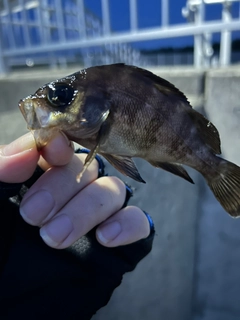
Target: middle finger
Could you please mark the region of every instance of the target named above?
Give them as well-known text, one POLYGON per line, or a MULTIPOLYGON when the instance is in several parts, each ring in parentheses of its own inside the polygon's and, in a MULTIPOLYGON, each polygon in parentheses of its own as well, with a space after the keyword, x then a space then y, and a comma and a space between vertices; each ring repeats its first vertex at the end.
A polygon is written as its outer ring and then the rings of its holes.
POLYGON ((66 204, 54 217, 54 218, 47 223, 42 227, 40 232, 43 239, 49 246, 60 249, 68 247, 78 239, 87 233, 97 225, 119 210, 122 206, 124 202, 126 194, 126 191, 124 183, 116 177, 103 177, 96 180, 87 186, 66 204))

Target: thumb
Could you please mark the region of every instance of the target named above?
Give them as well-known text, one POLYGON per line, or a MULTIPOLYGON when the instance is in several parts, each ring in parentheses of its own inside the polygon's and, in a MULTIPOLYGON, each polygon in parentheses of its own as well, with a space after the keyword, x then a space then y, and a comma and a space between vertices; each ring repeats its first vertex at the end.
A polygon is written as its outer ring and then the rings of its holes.
POLYGON ((0 181, 10 183, 17 183, 22 182, 26 180, 31 177, 37 165, 38 160, 40 156, 37 149, 33 135, 29 132, 16 140, 7 145, 0 146, 0 181))

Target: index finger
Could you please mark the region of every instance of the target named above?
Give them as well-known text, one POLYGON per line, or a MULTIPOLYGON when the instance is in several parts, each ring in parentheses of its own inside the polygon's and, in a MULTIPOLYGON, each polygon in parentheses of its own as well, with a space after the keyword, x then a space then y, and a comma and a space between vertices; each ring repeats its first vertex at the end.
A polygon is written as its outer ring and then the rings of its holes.
POLYGON ((62 166, 68 164, 71 160, 73 156, 74 150, 73 143, 66 137, 64 133, 60 132, 59 132, 54 135, 54 137, 47 144, 47 145, 43 147, 40 151, 41 157, 38 164, 39 164, 42 169, 45 170, 52 166, 62 166))
POLYGON ((28 133, 20 137, 8 145, 4 145, 0 146, 0 181, 10 183, 17 183, 25 181, 31 177, 39 160, 39 165, 45 170, 51 166, 59 166, 64 165, 70 162, 74 153, 72 144, 64 135, 59 132, 41 151, 38 151, 33 134, 29 132, 28 133), (40 159, 40 153, 42 156, 40 159))
POLYGON ((36 146, 34 139, 31 133, 27 133, 11 143, 0 147, 0 181, 10 183, 17 183, 22 182, 26 180, 31 177, 36 167, 39 157, 39 153, 36 146))

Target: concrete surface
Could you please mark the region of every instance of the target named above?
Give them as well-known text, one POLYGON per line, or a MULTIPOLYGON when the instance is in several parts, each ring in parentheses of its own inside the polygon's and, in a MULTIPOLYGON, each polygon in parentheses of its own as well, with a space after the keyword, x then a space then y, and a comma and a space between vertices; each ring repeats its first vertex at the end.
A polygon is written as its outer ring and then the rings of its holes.
MULTIPOLYGON (((152 252, 139 264, 134 272, 125 275, 122 285, 116 289, 109 304, 98 312, 92 319, 96 320, 146 320, 235 320, 240 319, 240 278, 238 270, 240 265, 240 250, 236 250, 240 243, 240 220, 233 220, 225 213, 206 186, 202 177, 192 170, 188 170, 196 184, 192 185, 181 179, 159 169, 155 169, 144 161, 136 160, 140 172, 147 184, 143 185, 121 176, 123 180, 128 181, 135 189, 135 196, 130 202, 139 206, 151 214, 155 222, 157 233, 152 252)), ((240 158, 238 149, 240 130, 238 125, 240 118, 240 105, 239 101, 240 73, 231 68, 223 71, 199 71, 188 69, 155 69, 156 73, 169 80, 185 92, 194 107, 202 110, 203 106, 210 119, 216 124, 222 134, 224 155, 240 164, 240 158)), ((0 79, 0 144, 7 143, 26 131, 26 125, 17 107, 19 99, 34 92, 39 86, 49 81, 74 72, 74 70, 67 70, 60 73, 39 72, 35 73, 16 73, 0 79)), ((114 169, 108 165, 109 174, 117 174, 114 169)))
MULTIPOLYGON (((223 209, 216 202, 210 191, 206 188, 201 205, 201 213, 199 222, 197 250, 196 249, 194 308, 195 320, 240 320, 240 275, 239 271, 240 265, 240 219, 233 219, 226 215, 223 209)), ((240 165, 240 68, 232 68, 228 70, 221 70, 209 71, 206 79, 205 96, 206 101, 205 110, 208 116, 219 130, 222 143, 222 156, 227 159, 240 165)))

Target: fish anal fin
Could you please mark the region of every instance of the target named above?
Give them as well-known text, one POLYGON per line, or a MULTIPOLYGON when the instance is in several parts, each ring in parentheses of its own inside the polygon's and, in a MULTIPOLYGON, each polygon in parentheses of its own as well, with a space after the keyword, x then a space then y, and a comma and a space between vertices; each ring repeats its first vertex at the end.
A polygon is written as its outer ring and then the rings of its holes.
POLYGON ((182 178, 193 184, 194 184, 193 180, 191 178, 188 174, 187 172, 181 165, 164 162, 150 162, 153 166, 157 167, 169 172, 182 178))
POLYGON ((101 154, 109 163, 121 173, 139 182, 145 183, 138 171, 133 161, 130 157, 125 157, 107 154, 101 154))
POLYGON ((207 119, 201 114, 196 111, 192 109, 193 110, 188 110, 188 113, 192 120, 196 126, 199 133, 204 141, 212 150, 215 154, 221 154, 221 143, 218 131, 214 125, 207 119))

